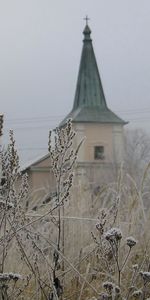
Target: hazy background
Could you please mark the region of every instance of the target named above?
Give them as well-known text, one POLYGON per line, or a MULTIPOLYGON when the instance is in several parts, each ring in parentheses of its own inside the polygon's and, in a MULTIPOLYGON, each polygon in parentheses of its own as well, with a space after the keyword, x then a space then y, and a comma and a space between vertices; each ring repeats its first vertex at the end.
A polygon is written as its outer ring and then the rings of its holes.
POLYGON ((5 114, 5 134, 2 141, 6 144, 9 129, 14 129, 17 144, 22 162, 35 158, 47 151, 47 144, 48 130, 58 125, 61 119, 71 110, 73 103, 83 39, 82 33, 85 25, 84 17, 88 14, 90 20, 89 24, 92 31, 93 44, 108 106, 121 117, 130 122, 130 127, 141 127, 150 132, 150 0, 78 0, 74 1, 70 0, 0 0, 0 112, 5 114))

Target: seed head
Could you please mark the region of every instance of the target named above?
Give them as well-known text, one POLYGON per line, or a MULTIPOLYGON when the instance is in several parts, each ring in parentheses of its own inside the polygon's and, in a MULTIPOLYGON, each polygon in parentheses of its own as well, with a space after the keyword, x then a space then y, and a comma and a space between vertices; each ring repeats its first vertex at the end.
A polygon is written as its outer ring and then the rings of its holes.
POLYGON ((150 272, 145 272, 141 271, 140 274, 144 282, 145 283, 146 283, 150 282, 150 272))
POLYGON ((122 233, 120 229, 118 228, 112 228, 106 232, 105 235, 106 240, 107 240, 111 242, 116 241, 120 241, 122 238, 122 233))
POLYGON ((111 293, 113 289, 114 285, 112 282, 107 281, 103 283, 103 287, 105 288, 107 292, 111 293))
POLYGON ((135 246, 137 242, 133 237, 128 237, 126 240, 128 246, 131 248, 135 246))
POLYGON ((133 264, 135 265, 132 265, 133 270, 136 271, 137 271, 138 267, 138 264, 133 264))
POLYGON ((108 300, 109 299, 109 295, 108 294, 103 292, 104 293, 101 293, 98 299, 99 300, 108 300))
POLYGON ((142 290, 137 290, 133 292, 132 296, 137 299, 139 299, 142 295, 142 290))

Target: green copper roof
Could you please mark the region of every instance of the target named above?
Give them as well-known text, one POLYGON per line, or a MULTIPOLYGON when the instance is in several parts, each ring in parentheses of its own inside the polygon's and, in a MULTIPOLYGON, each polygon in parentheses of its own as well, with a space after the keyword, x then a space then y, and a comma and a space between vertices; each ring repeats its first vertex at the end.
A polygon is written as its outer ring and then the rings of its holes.
POLYGON ((84 36, 83 42, 83 46, 78 76, 76 89, 74 102, 72 111, 68 114, 66 118, 62 121, 60 125, 63 125, 67 118, 72 118, 73 122, 93 122, 104 123, 116 123, 125 124, 125 122, 111 111, 107 106, 103 89, 99 73, 95 56, 90 35, 91 31, 87 24, 83 32, 84 36))

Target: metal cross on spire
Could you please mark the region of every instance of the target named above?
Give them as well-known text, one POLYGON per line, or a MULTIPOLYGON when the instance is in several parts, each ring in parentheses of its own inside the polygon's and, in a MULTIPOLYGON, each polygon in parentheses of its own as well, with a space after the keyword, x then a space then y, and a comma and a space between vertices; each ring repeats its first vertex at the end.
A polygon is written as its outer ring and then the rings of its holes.
POLYGON ((86 25, 88 25, 88 21, 91 19, 86 15, 87 16, 83 19, 86 21, 86 25))

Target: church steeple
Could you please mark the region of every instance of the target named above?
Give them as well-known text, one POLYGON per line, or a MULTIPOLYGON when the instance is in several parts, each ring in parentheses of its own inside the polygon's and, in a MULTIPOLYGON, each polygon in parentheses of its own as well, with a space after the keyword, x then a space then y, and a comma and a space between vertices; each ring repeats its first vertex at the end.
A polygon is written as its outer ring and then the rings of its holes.
POLYGON ((110 123, 127 124, 123 120, 113 113, 107 106, 102 84, 96 60, 92 43, 91 34, 91 30, 88 24, 88 19, 86 16, 86 25, 83 32, 84 38, 79 70, 76 89, 75 94, 74 102, 72 110, 67 116, 61 123, 62 126, 66 120, 71 117, 73 122, 78 122, 83 123, 81 122, 100 123, 110 123))
POLYGON ((82 51, 79 71, 76 90, 73 109, 75 109, 83 107, 87 107, 91 108, 98 107, 102 109, 102 110, 106 108, 107 107, 103 90, 99 73, 95 56, 92 44, 92 40, 90 35, 91 31, 88 25, 86 25, 84 30, 83 32, 84 36, 83 43, 83 47, 82 51))

